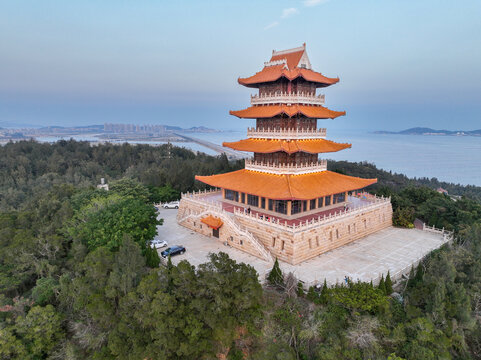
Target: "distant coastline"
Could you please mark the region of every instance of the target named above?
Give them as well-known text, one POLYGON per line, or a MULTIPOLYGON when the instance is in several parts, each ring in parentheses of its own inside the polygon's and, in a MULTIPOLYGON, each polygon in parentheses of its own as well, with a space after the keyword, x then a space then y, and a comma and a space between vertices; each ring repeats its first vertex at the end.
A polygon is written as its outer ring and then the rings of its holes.
POLYGON ((409 135, 414 135, 435 136, 481 136, 481 129, 468 131, 464 130, 453 130, 455 131, 447 130, 438 130, 429 128, 421 127, 412 128, 397 132, 387 131, 375 131, 374 134, 386 134, 409 135))
POLYGON ((103 125, 97 125, 66 127, 60 126, 50 126, 38 128, 0 128, 0 142, 25 140, 33 138, 38 140, 55 138, 59 139, 73 137, 84 136, 86 140, 91 142, 114 141, 149 141, 172 142, 184 142, 186 141, 182 134, 217 133, 221 130, 211 129, 203 126, 199 126, 188 128, 182 128, 177 126, 159 125, 114 124, 110 123, 106 123, 103 125))

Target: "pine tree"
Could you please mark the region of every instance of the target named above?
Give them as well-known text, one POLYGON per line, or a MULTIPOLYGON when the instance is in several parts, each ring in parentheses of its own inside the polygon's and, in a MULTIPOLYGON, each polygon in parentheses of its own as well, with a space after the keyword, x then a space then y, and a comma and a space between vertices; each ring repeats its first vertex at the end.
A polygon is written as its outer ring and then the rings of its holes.
POLYGON ((417 267, 416 272, 414 279, 414 283, 417 284, 421 282, 422 282, 424 274, 423 267, 421 262, 420 261, 417 267))
POLYGON ((168 283, 167 288, 169 293, 174 289, 173 278, 173 276, 172 275, 174 266, 171 259, 171 258, 170 254, 168 257, 167 266, 166 265, 167 271, 168 283))
POLYGON ((319 297, 318 293, 315 290, 314 286, 310 286, 307 293, 307 299, 312 302, 316 302, 319 297))
POLYGON ((302 297, 303 297, 305 293, 304 290, 302 282, 299 281, 297 285, 297 296, 302 297))
POLYGON ((390 275, 390 271, 388 271, 385 281, 385 285, 386 295, 390 295, 393 291, 392 285, 392 281, 390 275))
POLYGON ((278 262, 278 259, 276 258, 275 262, 272 269, 269 274, 267 279, 270 284, 276 286, 283 286, 284 282, 284 278, 278 262))
POLYGON ((329 288, 328 288, 326 279, 325 278, 324 282, 319 299, 321 304, 327 304, 329 299, 329 288))
POLYGON ((156 268, 159 266, 160 262, 160 258, 156 249, 153 249, 149 246, 147 246, 144 251, 144 255, 146 259, 146 265, 151 268, 156 268))
POLYGON ((382 291, 384 295, 386 293, 386 289, 385 284, 384 275, 382 275, 381 279, 378 285, 378 289, 382 291))

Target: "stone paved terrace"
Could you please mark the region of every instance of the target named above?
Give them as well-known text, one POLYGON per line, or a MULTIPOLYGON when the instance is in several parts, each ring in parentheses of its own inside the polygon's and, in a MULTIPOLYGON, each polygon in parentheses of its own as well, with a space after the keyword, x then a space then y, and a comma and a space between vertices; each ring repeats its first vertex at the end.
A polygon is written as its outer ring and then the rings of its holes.
MULTIPOLYGON (((293 272, 297 278, 303 281, 307 286, 323 282, 325 277, 330 285, 343 281, 345 275, 354 280, 370 281, 371 279, 376 282, 381 273, 387 273, 388 269, 394 277, 409 272, 411 265, 416 263, 423 257, 433 250, 443 245, 447 240, 440 234, 414 229, 402 229, 391 227, 326 253, 297 265, 291 265, 280 261, 281 269, 285 272, 293 272)), ((159 209, 159 217, 164 219, 164 225, 158 227, 158 238, 168 241, 169 245, 182 245, 186 247, 186 253, 172 258, 174 265, 185 258, 194 266, 208 261, 208 253, 222 251, 228 253, 230 257, 239 262, 244 262, 253 266, 259 274, 262 282, 272 267, 272 264, 233 248, 227 246, 215 238, 201 235, 177 224, 176 218, 177 210, 171 209, 159 209)))
MULTIPOLYGON (((287 220, 282 218, 281 216, 274 216, 252 209, 251 213, 255 215, 270 217, 274 220, 279 219, 283 223, 287 222, 288 225, 299 225, 301 222, 304 223, 313 219, 323 218, 325 216, 333 215, 345 210, 343 204, 342 206, 329 209, 330 210, 321 210, 317 212, 294 219, 287 220)), ((200 200, 216 202, 222 205, 222 209, 233 214, 234 209, 243 211, 248 209, 249 205, 242 206, 241 204, 237 205, 224 201, 220 192, 211 192, 204 195, 198 195, 196 198, 200 200)), ((346 209, 354 209, 372 203, 367 199, 360 197, 348 196, 349 205, 346 209)))

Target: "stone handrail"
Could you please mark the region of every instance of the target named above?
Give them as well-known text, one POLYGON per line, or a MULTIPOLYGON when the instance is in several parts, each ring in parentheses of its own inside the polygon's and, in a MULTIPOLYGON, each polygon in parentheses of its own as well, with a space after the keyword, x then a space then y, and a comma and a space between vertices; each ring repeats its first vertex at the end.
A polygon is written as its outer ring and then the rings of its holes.
POLYGON ((425 231, 437 234, 441 234, 445 240, 450 241, 454 239, 454 232, 452 231, 445 230, 444 227, 441 229, 439 229, 434 226, 430 226, 423 223, 423 231, 425 231))
POLYGON ((306 92, 302 92, 290 93, 285 92, 283 93, 265 94, 255 95, 251 95, 251 105, 280 104, 295 104, 299 103, 313 105, 325 105, 325 95, 319 95, 311 94, 306 92))
POLYGON ((268 220, 263 217, 259 217, 258 213, 249 213, 244 209, 234 209, 234 215, 244 217, 263 223, 267 222, 286 231, 288 231, 296 233, 308 230, 321 224, 325 224, 339 220, 339 218, 349 215, 355 215, 363 212, 367 210, 372 210, 379 207, 380 208, 384 206, 388 203, 390 203, 390 198, 377 197, 369 204, 351 209, 342 210, 333 214, 332 213, 326 216, 315 218, 302 222, 297 225, 290 225, 285 221, 270 215, 268 220))
MULTIPOLYGON (((244 207, 242 209, 234 207, 234 215, 251 219, 263 223, 267 222, 274 226, 287 231, 296 232, 294 233, 305 231, 322 224, 338 221, 340 217, 361 213, 365 211, 383 207, 391 201, 391 197, 378 196, 365 193, 364 195, 369 195, 370 203, 354 208, 339 211, 329 215, 308 220, 297 225, 290 225, 284 220, 278 218, 274 215, 269 215, 269 220, 263 217, 259 217, 259 213, 248 213, 244 207)), ((209 192, 205 191, 192 194, 189 193, 183 194, 182 199, 187 198, 191 201, 195 201, 198 205, 211 206, 217 210, 220 209, 225 212, 219 202, 197 199, 195 198, 209 192)), ((213 190, 212 192, 221 192, 218 190, 213 190)))
POLYGON ((237 231, 237 233, 244 236, 248 238, 251 243, 256 249, 256 250, 260 252, 267 261, 274 262, 271 254, 259 240, 251 233, 244 227, 237 223, 233 217, 222 209, 222 219, 237 231))
POLYGON ((310 130, 300 129, 264 129, 248 128, 247 133, 247 138, 255 138, 278 139, 317 139, 326 137, 326 129, 324 128, 310 130))
POLYGON ((245 169, 249 170, 262 172, 276 174, 304 174, 323 171, 327 170, 327 160, 321 160, 317 162, 313 163, 305 164, 273 164, 257 161, 252 160, 254 159, 245 159, 245 169))

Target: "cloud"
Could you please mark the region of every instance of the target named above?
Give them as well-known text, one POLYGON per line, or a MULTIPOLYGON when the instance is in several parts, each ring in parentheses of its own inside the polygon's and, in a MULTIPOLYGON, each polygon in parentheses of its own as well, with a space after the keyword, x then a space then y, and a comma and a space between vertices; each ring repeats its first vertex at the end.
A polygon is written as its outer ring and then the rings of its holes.
MULTIPOLYGON (((283 10, 280 18, 283 19, 285 19, 290 17, 299 13, 299 10, 296 8, 287 8, 283 10)), ((267 30, 277 26, 280 24, 280 19, 279 21, 275 21, 271 23, 264 27, 264 30, 267 30)))
POLYGON ((265 30, 275 27, 279 25, 279 22, 277 21, 274 22, 264 27, 264 31, 265 30))
POLYGON ((281 18, 288 18, 300 12, 295 8, 285 8, 287 9, 283 9, 282 13, 281 18))
POLYGON ((327 3, 330 0, 304 0, 304 2, 303 2, 305 6, 310 7, 315 6, 321 4, 327 3))

